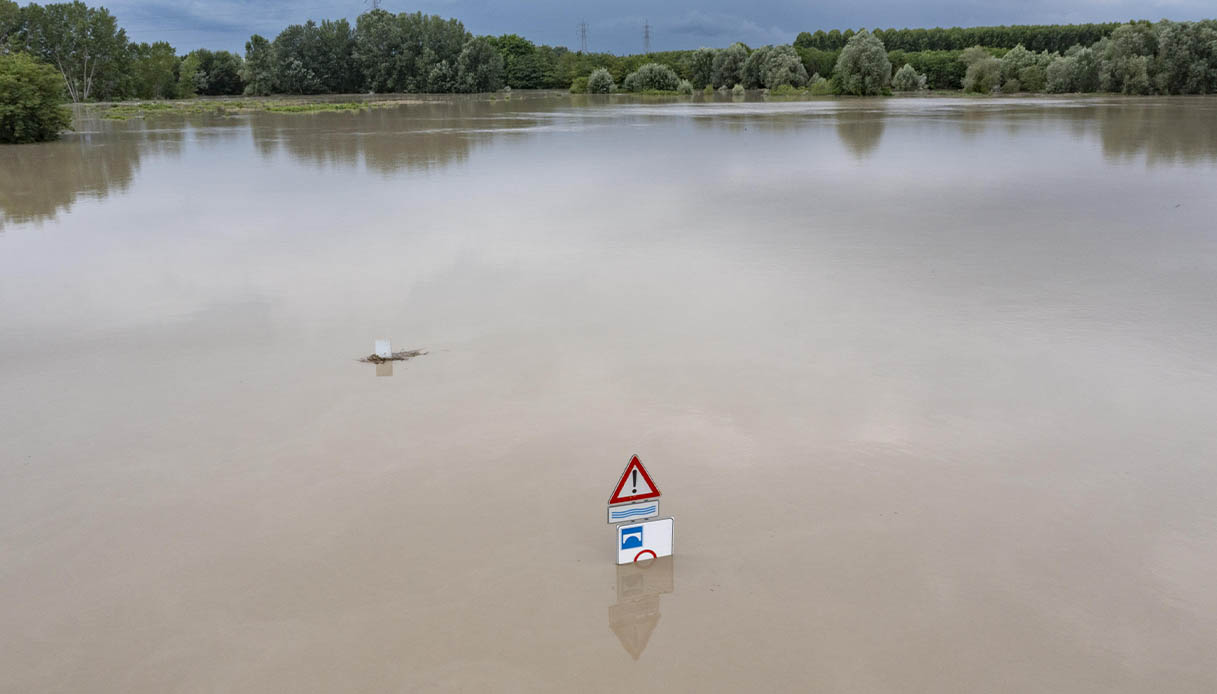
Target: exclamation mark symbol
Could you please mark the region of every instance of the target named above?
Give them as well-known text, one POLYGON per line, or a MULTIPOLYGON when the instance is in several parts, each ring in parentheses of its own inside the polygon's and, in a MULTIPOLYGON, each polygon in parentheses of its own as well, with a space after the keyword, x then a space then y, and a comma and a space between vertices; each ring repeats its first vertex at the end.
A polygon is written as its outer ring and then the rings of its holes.
POLYGON ((632 473, 633 477, 633 487, 632 492, 637 494, 637 482, 638 472, 636 468, 632 473))

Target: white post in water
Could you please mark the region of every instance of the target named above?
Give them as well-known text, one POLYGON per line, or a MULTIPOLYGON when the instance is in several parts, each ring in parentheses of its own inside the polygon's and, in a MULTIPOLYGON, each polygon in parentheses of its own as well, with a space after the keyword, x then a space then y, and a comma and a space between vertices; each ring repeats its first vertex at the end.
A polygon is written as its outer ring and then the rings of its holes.
POLYGON ((375 342, 374 354, 379 357, 384 359, 388 359, 392 357, 392 352, 390 340, 386 339, 377 339, 375 342))

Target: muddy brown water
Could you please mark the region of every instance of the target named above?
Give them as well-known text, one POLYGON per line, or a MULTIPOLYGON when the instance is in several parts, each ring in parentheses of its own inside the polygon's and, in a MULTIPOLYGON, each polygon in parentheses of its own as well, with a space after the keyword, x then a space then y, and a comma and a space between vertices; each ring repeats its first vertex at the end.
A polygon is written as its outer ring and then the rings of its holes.
POLYGON ((1217 99, 906 99, 794 102, 629 102, 540 94, 495 101, 455 98, 367 112, 83 121, 62 143, 0 148, 0 690, 7 692, 444 692, 451 691, 1214 692, 1217 677, 1217 99), (676 523, 675 557, 649 569, 617 568, 604 503, 633 452, 647 464, 676 523), (429 353, 384 372, 358 361, 379 337, 429 353))

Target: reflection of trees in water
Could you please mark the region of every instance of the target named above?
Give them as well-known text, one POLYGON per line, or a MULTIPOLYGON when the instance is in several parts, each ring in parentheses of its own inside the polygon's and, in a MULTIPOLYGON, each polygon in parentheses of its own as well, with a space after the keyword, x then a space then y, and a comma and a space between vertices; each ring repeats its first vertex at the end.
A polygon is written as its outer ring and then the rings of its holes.
POLYGON ((1187 97, 1179 97, 1169 100, 1157 100, 1147 103, 1140 100, 1124 103, 1110 104, 1098 110, 1097 121, 1102 149, 1105 157, 1114 160, 1126 160, 1136 158, 1144 153, 1146 164, 1175 163, 1217 162, 1217 104, 1208 99, 1187 97), (1172 107, 1172 102, 1177 103, 1179 107, 1172 107))
POLYGON ((1117 97, 1105 100, 1039 102, 1035 103, 1001 102, 965 106, 958 114, 961 132, 970 137, 982 135, 991 125, 999 124, 1010 134, 1034 137, 1045 128, 1064 127, 1075 141, 1097 133, 1104 156, 1110 160, 1131 160, 1144 156, 1147 164, 1217 162, 1217 102, 1202 98, 1184 97, 1169 97, 1146 99, 1131 97, 1117 97))
POLYGON ((301 115, 256 114, 251 118, 251 128, 255 145, 263 156, 274 156, 281 148, 296 160, 320 166, 357 166, 362 159, 369 170, 385 173, 406 169, 426 170, 465 161, 473 147, 497 137, 523 136, 544 121, 534 112, 536 104, 497 100, 451 98, 441 101, 417 103, 357 112, 301 115))
POLYGON ((6 146, 0 149, 0 230, 8 223, 39 222, 55 218, 60 211, 69 210, 80 196, 104 198, 113 191, 124 192, 129 187, 143 155, 151 152, 180 153, 183 134, 181 128, 153 129, 147 122, 101 123, 94 121, 77 121, 79 133, 67 135, 59 141, 39 144, 6 146))
POLYGON ((845 109, 837 112, 836 125, 838 135, 847 148, 859 159, 863 159, 873 153, 877 148, 882 137, 888 115, 882 110, 867 110, 845 109))

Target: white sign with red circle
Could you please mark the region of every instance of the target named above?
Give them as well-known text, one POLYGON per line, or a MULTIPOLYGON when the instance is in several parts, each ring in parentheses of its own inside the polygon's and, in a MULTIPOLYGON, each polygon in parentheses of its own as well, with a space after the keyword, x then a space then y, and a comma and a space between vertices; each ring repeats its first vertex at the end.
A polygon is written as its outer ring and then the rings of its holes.
POLYGON ((672 555, 672 549, 674 518, 668 517, 640 523, 619 525, 616 529, 616 543, 618 554, 617 564, 622 565, 672 555))

